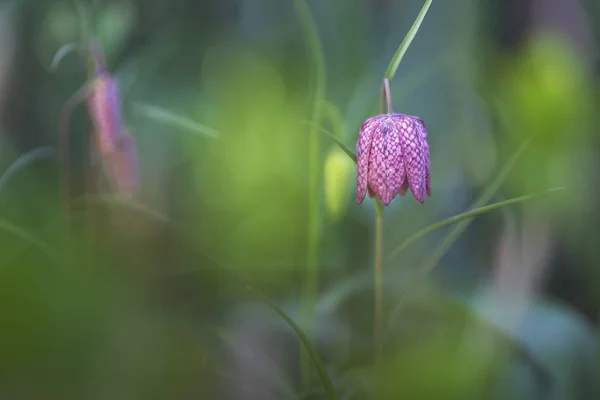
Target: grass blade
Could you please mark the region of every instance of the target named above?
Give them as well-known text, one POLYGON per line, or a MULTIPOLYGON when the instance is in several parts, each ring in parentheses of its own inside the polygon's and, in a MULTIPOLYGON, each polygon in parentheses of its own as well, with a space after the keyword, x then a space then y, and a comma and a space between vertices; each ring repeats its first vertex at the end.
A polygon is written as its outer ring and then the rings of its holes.
MULTIPOLYGON (((471 208, 478 208, 483 206, 489 202, 502 185, 519 158, 531 143, 532 139, 526 139, 503 167, 499 174, 474 203, 471 208)), ((470 220, 468 219, 460 222, 455 226, 453 230, 448 233, 441 243, 437 246, 435 250, 425 262, 421 265, 420 270, 428 271, 432 270, 445 253, 458 238, 463 231, 468 227, 470 220)))
MULTIPOLYGON (((306 268, 302 278, 301 293, 301 320, 312 335, 312 323, 314 319, 314 310, 317 296, 318 284, 318 272, 319 250, 321 230, 321 212, 320 208, 321 186, 321 175, 322 163, 320 159, 321 138, 317 133, 315 127, 311 125, 308 140, 308 213, 306 251, 306 268)), ((313 93, 313 101, 310 119, 313 124, 319 124, 322 116, 322 104, 325 98, 325 81, 326 77, 325 64, 325 57, 316 22, 307 0, 292 0, 293 6, 298 17, 308 50, 308 54, 313 64, 311 81, 314 82, 313 93)), ((309 376, 307 372, 309 363, 305 353, 301 351, 300 358, 301 378, 303 390, 306 391, 309 387, 309 376)))
POLYGON ((530 200, 531 199, 565 189, 565 187, 557 187, 544 192, 531 194, 518 197, 495 203, 482 207, 477 208, 448 218, 430 225, 422 229, 405 239, 400 245, 396 247, 388 257, 387 261, 390 261, 400 254, 411 244, 425 236, 435 231, 450 225, 464 220, 471 219, 479 215, 504 207, 514 204, 530 200))
POLYGON ((18 226, 6 221, 0 221, 0 230, 10 234, 22 240, 38 250, 52 260, 58 262, 59 258, 49 246, 41 240, 34 237, 24 229, 18 226))
POLYGON ((392 59, 387 69, 384 77, 391 82, 401 61, 417 33, 422 23, 424 18, 427 13, 432 2, 432 0, 426 0, 422 8, 413 24, 392 59))
POLYGON ((308 337, 296 323, 276 304, 266 296, 261 293, 257 290, 250 286, 246 288, 259 297, 271 308, 281 316, 294 331, 304 346, 308 354, 312 360, 316 368, 324 389, 329 399, 334 400, 340 400, 335 390, 334 386, 328 373, 316 350, 310 341, 308 337))
POLYGON ((102 203, 119 207, 126 208, 130 210, 147 216, 152 220, 163 223, 175 223, 170 218, 151 208, 132 200, 114 195, 105 195, 102 194, 98 195, 84 195, 76 201, 85 201, 102 203))
POLYGON ((52 158, 56 156, 56 151, 51 147, 39 147, 28 152, 22 155, 9 166, 5 171, 0 178, 0 194, 7 184, 10 179, 20 170, 30 164, 39 159, 48 158, 52 158))
POLYGON ((327 136, 337 144, 340 148, 345 153, 356 163, 357 161, 357 157, 355 153, 347 146, 335 135, 329 131, 311 122, 307 121, 303 121, 303 123, 309 124, 322 133, 327 136))
MULTIPOLYGON (((541 193, 523 196, 493 204, 489 206, 480 208, 457 216, 464 220, 465 218, 469 219, 473 217, 468 215, 477 212, 477 216, 487 211, 500 208, 509 204, 513 204, 554 192, 566 189, 565 187, 558 187, 541 193)), ((412 284, 413 286, 408 288, 403 295, 395 309, 390 314, 389 323, 391 324, 400 312, 405 303, 411 289, 417 286, 420 280, 429 274, 436 264, 431 262, 426 262, 419 267, 417 271, 417 281, 412 284)), ((443 252, 447 251, 447 247, 442 248, 438 247, 438 250, 432 257, 436 256, 436 253, 443 252)), ((443 223, 449 220, 443 221, 441 222, 443 223)))
POLYGON ((163 108, 151 105, 139 103, 136 103, 134 106, 137 113, 145 117, 167 124, 179 127, 194 133, 197 135, 215 139, 219 137, 219 132, 212 128, 198 123, 180 115, 174 114, 174 113, 163 108))
POLYGON ((62 59, 72 51, 76 49, 77 49, 78 44, 76 43, 68 43, 60 48, 55 55, 52 61, 51 66, 51 70, 55 72, 58 67, 58 66, 62 59))

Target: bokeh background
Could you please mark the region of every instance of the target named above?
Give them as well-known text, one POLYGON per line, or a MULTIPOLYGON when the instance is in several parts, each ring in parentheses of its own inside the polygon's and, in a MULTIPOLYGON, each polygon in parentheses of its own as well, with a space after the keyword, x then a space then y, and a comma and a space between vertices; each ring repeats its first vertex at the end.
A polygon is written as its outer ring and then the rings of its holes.
POLYGON ((597 345, 600 298, 600 236, 598 107, 600 2, 593 0, 435 0, 391 83, 395 111, 422 117, 428 126, 431 154, 432 196, 421 206, 409 195, 397 198, 384 212, 384 359, 376 369, 373 364, 374 202, 370 198, 358 207, 355 200, 355 164, 308 120, 327 130, 353 150, 362 120, 379 113, 381 82, 388 64, 422 7, 423 0, 100 0, 96 1, 6 0, 0 2, 0 369, 0 399, 327 399, 319 378, 292 328, 247 285, 267 295, 305 330, 318 351, 340 399, 598 399, 597 345), (58 148, 59 120, 68 99, 88 81, 86 67, 76 52, 65 56, 56 70, 50 68, 55 53, 66 43, 81 41, 87 32, 103 45, 109 69, 121 85, 124 123, 135 138, 139 161, 139 190, 134 201, 117 198, 104 174, 89 186, 91 121, 83 104, 70 119, 69 213, 64 214, 64 163, 58 148), (421 238, 396 257, 388 257, 407 237, 430 224, 468 210, 481 194, 496 184, 488 203, 558 188, 563 189, 478 216, 451 242, 452 225, 421 238))

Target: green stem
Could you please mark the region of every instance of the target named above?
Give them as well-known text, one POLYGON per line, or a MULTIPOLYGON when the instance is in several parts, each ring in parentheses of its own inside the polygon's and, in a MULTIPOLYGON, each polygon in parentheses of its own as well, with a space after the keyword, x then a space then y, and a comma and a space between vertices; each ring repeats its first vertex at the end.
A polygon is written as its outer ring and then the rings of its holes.
POLYGON ((375 234, 375 289, 374 322, 374 352, 375 367, 377 368, 380 363, 383 347, 382 333, 383 317, 383 231, 383 214, 384 208, 382 203, 377 198, 376 203, 375 234))
POLYGON ((521 196, 507 200, 495 203, 456 215, 441 221, 432 224, 418 231, 407 238, 398 246, 394 250, 388 257, 386 261, 391 261, 399 255, 410 245, 425 236, 435 231, 443 228, 449 225, 469 219, 471 219, 477 216, 509 205, 526 201, 534 198, 540 196, 565 189, 565 187, 557 187, 544 192, 521 196))
MULTIPOLYGON (((93 11, 81 1, 77 1, 77 6, 81 24, 81 47, 84 51, 82 54, 82 60, 86 68, 89 83, 92 84, 100 64, 105 64, 104 55, 98 43, 90 41, 90 37, 94 28, 93 20, 93 11)), ((84 250, 85 264, 90 267, 93 261, 92 247, 96 236, 96 214, 95 205, 88 203, 85 207, 85 246, 84 250)), ((91 194, 96 192, 96 182, 97 172, 94 163, 94 134, 89 136, 90 142, 85 145, 85 189, 86 193, 91 194)))
POLYGON ((385 74, 385 78, 392 80, 401 61, 417 33, 431 5, 432 0, 426 0, 422 8, 413 24, 397 50, 391 61, 385 74))
MULTIPOLYGON (((446 236, 424 263, 419 266, 417 272, 418 273, 417 280, 412 287, 417 286, 419 282, 431 272, 437 263, 454 242, 467 227, 472 219, 464 216, 469 214, 469 212, 464 214, 460 221, 446 236)), ((489 202, 504 182, 519 158, 531 143, 532 139, 530 138, 523 142, 519 148, 506 163, 498 175, 491 184, 474 203, 470 212, 479 214, 477 208, 481 208, 485 204, 489 202)), ((409 287, 404 293, 398 305, 392 312, 390 316, 390 321, 394 320, 402 309, 411 288, 409 287)), ((400 251, 394 251, 395 255, 399 254, 409 243, 400 245, 400 251)), ((505 202, 501 202, 495 206, 503 206, 505 202)), ((559 188, 552 190, 561 190, 559 188)))
MULTIPOLYGON (((325 90, 325 68, 324 56, 316 25, 311 10, 305 0, 293 0, 294 7, 298 15, 314 66, 314 96, 308 147, 309 178, 308 189, 308 216, 307 263, 302 288, 301 322, 311 339, 313 330, 311 326, 314 319, 314 310, 318 287, 318 262, 320 231, 320 173, 321 169, 320 156, 320 137, 315 126, 320 123, 322 106, 325 90)), ((304 391, 308 390, 310 382, 310 374, 309 361, 305 352, 301 350, 300 357, 301 378, 304 391)))
POLYGON ((334 386, 324 364, 320 358, 316 349, 315 349, 306 333, 294 322, 292 318, 285 313, 279 306, 270 299, 251 286, 247 286, 248 291, 249 290, 259 297, 270 307, 281 316, 294 331, 300 340, 304 348, 307 352, 315 367, 327 396, 331 400, 339 400, 339 399, 334 386))
MULTIPOLYGON (((383 90, 384 94, 385 103, 383 103, 387 105, 387 114, 392 114, 393 112, 392 104, 390 87, 390 83, 388 78, 384 78, 383 90)), ((385 113, 386 108, 382 104, 382 113, 385 113)))
MULTIPOLYGON (((506 163, 498 175, 492 183, 473 204, 471 208, 473 209, 481 207, 488 203, 496 193, 502 185, 510 172, 522 154, 528 147, 532 139, 530 138, 523 142, 519 148, 506 163)), ((418 269, 424 271, 429 271, 433 269, 437 263, 455 241, 468 226, 471 221, 467 219, 457 224, 454 228, 436 248, 435 250, 418 269)))
POLYGON ((331 139, 335 143, 339 146, 339 148, 351 158, 354 163, 358 162, 357 161, 357 157, 355 153, 339 139, 336 135, 329 131, 323 128, 308 121, 302 121, 302 122, 313 126, 319 131, 331 139))

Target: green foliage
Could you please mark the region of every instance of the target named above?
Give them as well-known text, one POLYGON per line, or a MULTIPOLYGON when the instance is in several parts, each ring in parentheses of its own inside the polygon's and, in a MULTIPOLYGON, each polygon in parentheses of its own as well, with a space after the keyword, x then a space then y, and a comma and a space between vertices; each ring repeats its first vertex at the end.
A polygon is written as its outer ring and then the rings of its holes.
MULTIPOLYGON (((536 31, 522 40, 518 51, 500 54, 485 14, 506 29, 515 29, 483 2, 462 5, 449 2, 269 1, 241 2, 231 9, 218 2, 141 0, 82 2, 13 2, 0 9, 0 256, 0 397, 61 399, 280 398, 301 400, 421 398, 425 399, 596 398, 598 330, 579 314, 592 314, 598 303, 597 198, 594 187, 598 148, 594 110, 598 108, 597 78, 588 66, 595 44, 584 40, 567 41, 561 32, 536 31), (355 141, 360 121, 376 112, 380 78, 393 79, 392 92, 404 100, 396 111, 426 116, 432 159, 432 195, 423 206, 400 196, 382 213, 381 205, 357 207, 355 203, 355 141), (142 189, 130 200, 116 195, 106 183, 90 145, 94 134, 86 107, 72 107, 89 91, 85 44, 91 35, 106 49, 107 65, 123 88, 123 123, 136 136, 142 189), (69 170, 55 143, 62 116, 69 115, 69 170), (550 304, 528 274, 549 278, 549 296, 563 298, 550 304), (471 169, 485 169, 474 183, 462 169, 468 156, 471 169), (486 47, 486 66, 472 50, 486 47), (485 152, 475 139, 485 130, 485 152), (85 57, 64 57, 75 49, 85 57), (589 54, 574 49, 588 45, 589 54), (522 245, 504 247, 504 240, 522 245), (552 231, 537 235, 541 226, 552 231)), ((590 13, 590 25, 600 21, 590 13)))

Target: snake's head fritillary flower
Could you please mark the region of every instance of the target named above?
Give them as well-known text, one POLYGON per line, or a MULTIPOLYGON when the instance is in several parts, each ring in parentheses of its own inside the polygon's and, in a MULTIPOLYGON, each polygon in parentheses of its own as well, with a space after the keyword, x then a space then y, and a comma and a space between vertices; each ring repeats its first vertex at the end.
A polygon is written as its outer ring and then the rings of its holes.
POLYGON ((137 187, 137 158, 135 142, 123 123, 121 112, 121 102, 118 84, 116 80, 106 72, 102 72, 94 80, 91 93, 88 102, 88 107, 95 129, 95 148, 114 188, 118 194, 128 197, 132 197, 137 187))
POLYGON ((95 50, 96 60, 96 75, 91 85, 88 100, 88 108, 95 130, 95 149, 98 154, 114 188, 119 195, 129 197, 133 196, 138 184, 136 147, 133 138, 123 123, 121 104, 121 96, 117 80, 106 70, 102 52, 100 48, 96 46, 95 50))
POLYGON ((387 207, 398 194, 405 195, 409 187, 416 201, 423 203, 426 197, 431 195, 430 180, 430 157, 427 131, 423 120, 418 117, 397 113, 391 113, 370 118, 363 122, 359 134, 357 145, 357 204, 362 203, 368 190, 370 197, 377 196, 387 207))
POLYGON ((101 72, 93 80, 88 101, 88 109, 97 134, 102 137, 99 141, 101 151, 111 151, 115 149, 122 128, 121 101, 119 87, 117 82, 111 75, 106 72, 101 72))

